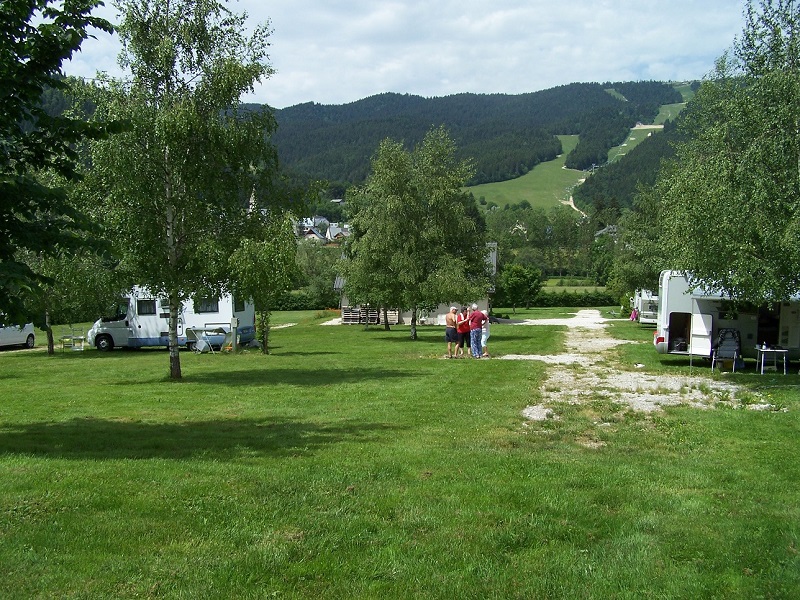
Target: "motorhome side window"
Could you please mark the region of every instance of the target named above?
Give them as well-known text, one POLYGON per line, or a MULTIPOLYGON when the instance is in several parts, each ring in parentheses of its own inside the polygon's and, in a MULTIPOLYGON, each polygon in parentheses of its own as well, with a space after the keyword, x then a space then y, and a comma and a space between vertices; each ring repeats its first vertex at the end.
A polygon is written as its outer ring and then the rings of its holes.
POLYGON ((237 312, 243 312, 245 309, 245 303, 244 301, 237 298, 234 298, 234 311, 237 312))
POLYGON ((143 315, 153 315, 157 314, 156 307, 156 299, 137 299, 137 312, 140 316, 143 315))
POLYGON ((219 312, 219 300, 216 298, 202 298, 197 300, 196 305, 196 313, 215 313, 219 312))

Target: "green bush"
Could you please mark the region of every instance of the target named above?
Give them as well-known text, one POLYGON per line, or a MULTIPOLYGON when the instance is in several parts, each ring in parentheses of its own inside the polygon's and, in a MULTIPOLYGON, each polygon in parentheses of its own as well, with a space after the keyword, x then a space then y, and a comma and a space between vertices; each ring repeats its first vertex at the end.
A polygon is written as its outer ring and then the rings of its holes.
POLYGON ((610 306, 615 304, 615 299, 609 294, 605 292, 595 291, 579 292, 559 291, 560 292, 542 293, 538 294, 532 303, 532 307, 587 307, 610 306))

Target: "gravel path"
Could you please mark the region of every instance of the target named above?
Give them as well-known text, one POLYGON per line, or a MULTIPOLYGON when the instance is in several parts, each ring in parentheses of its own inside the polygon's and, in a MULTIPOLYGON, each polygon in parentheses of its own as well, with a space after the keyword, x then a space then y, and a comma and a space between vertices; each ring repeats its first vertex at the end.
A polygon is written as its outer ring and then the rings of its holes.
POLYGON ((548 372, 548 376, 541 388, 542 404, 527 407, 522 414, 531 421, 557 417, 550 405, 561 403, 579 404, 598 397, 609 399, 638 411, 651 412, 660 410, 663 406, 684 404, 702 408, 711 408, 716 401, 731 401, 740 388, 732 384, 703 377, 647 374, 637 370, 637 365, 630 365, 630 369, 612 363, 608 351, 619 345, 632 342, 614 339, 606 331, 608 319, 602 318, 598 310, 581 310, 571 318, 522 321, 518 326, 553 325, 568 326, 566 340, 567 353, 556 355, 507 355, 499 358, 507 360, 536 360, 552 365, 548 372))

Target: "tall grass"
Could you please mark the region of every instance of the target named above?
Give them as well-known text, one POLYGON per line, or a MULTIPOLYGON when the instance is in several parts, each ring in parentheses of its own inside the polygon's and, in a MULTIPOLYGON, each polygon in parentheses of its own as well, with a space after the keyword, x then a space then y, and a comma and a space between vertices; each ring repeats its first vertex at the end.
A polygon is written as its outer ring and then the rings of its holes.
MULTIPOLYGON (((526 424, 519 411, 539 400, 547 366, 540 362, 444 360, 443 328, 422 327, 419 341, 410 341, 408 328, 323 327, 312 314, 284 320, 301 324, 272 332, 273 354, 182 354, 185 379, 179 383, 167 381, 167 354, 160 350, 64 353, 48 358, 42 350, 0 353, 0 596, 10 598, 642 598, 793 598, 800 594, 798 411, 796 377, 764 379, 750 373, 736 376, 745 385, 784 384, 770 393, 789 411, 670 409, 653 417, 629 412, 610 427, 597 424, 586 406, 563 407, 562 420, 526 424), (603 446, 587 447, 585 437, 602 438, 603 446)), ((562 328, 493 325, 492 354, 561 352, 565 348, 562 328)), ((614 322, 615 336, 646 340, 649 333, 628 322, 614 322)), ((645 343, 623 350, 650 356, 645 343)), ((648 371, 670 368, 648 358, 648 371)), ((552 309, 529 314, 559 314, 552 309)))

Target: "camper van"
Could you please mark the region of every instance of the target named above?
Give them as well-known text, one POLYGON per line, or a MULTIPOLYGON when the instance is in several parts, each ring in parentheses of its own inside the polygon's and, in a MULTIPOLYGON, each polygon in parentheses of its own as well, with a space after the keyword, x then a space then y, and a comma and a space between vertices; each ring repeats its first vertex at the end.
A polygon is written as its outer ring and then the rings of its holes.
POLYGON ((635 294, 630 300, 631 310, 635 310, 637 314, 637 321, 643 325, 654 325, 657 323, 658 311, 658 296, 653 294, 652 290, 637 290, 635 294))
MULTIPOLYGON (((154 346, 169 346, 169 308, 167 299, 157 297, 144 288, 136 287, 120 300, 113 315, 98 319, 87 334, 87 342, 103 352, 117 347, 136 348, 154 346)), ((231 332, 232 322, 236 323, 239 343, 247 343, 255 338, 255 311, 252 303, 235 300, 231 294, 218 297, 189 299, 181 307, 178 314, 178 344, 192 349, 199 342, 205 345, 221 347, 227 333, 231 332)))
POLYGON ((800 299, 792 298, 787 301, 758 307, 735 304, 724 293, 695 286, 687 272, 667 270, 661 272, 659 279, 657 323, 653 341, 658 353, 705 357, 710 357, 713 344, 719 330, 723 328, 736 329, 740 334, 742 356, 757 357, 756 346, 778 347, 787 349, 790 360, 800 358, 800 299))

